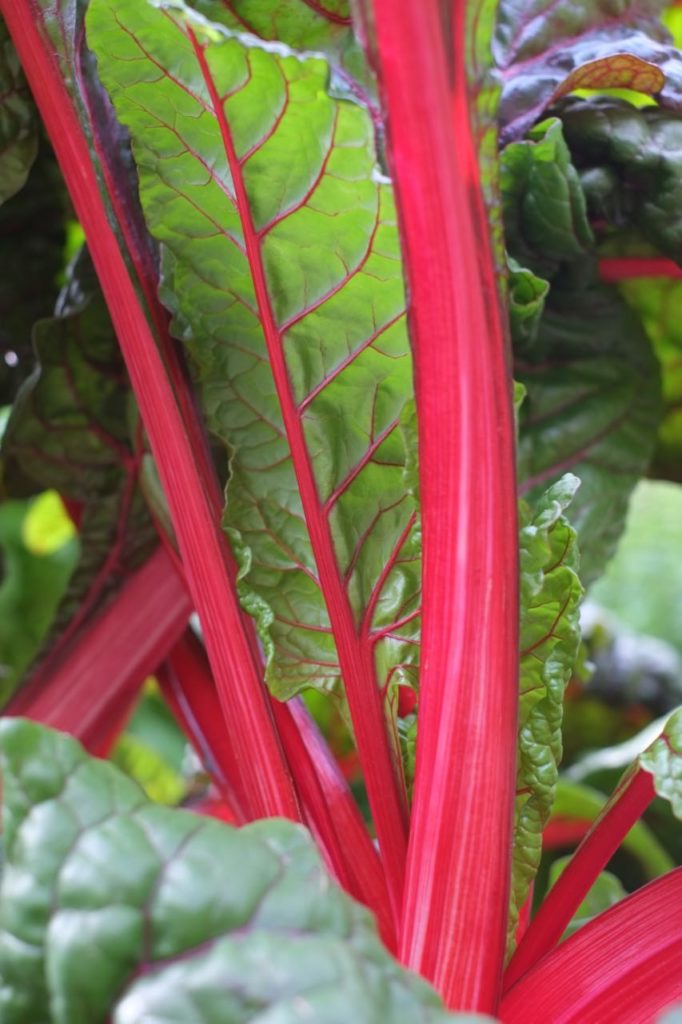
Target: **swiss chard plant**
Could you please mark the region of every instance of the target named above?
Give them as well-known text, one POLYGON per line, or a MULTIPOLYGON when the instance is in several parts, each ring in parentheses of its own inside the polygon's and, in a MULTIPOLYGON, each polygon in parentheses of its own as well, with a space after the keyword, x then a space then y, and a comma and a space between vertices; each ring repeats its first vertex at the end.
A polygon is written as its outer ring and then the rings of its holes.
POLYGON ((445 1022, 485 1015, 507 1022, 649 1022, 682 998, 682 873, 636 823, 657 795, 682 819, 682 712, 674 714, 602 803, 577 787, 586 833, 539 907, 532 896, 557 790, 565 687, 584 669, 578 616, 581 596, 615 551, 634 485, 646 473, 682 480, 678 303, 682 294, 682 57, 674 43, 678 15, 660 0, 360 0, 179 0, 0 0, 0 409, 3 427, 0 503, 0 760, 3 806, 0 900, 0 1019, 8 1024, 293 1022, 445 1022), (152 673, 155 700, 177 719, 212 787, 190 810, 161 806, 107 757, 129 768, 139 748, 117 742, 152 673), (628 895, 604 869, 623 842, 645 861, 649 883, 628 895))

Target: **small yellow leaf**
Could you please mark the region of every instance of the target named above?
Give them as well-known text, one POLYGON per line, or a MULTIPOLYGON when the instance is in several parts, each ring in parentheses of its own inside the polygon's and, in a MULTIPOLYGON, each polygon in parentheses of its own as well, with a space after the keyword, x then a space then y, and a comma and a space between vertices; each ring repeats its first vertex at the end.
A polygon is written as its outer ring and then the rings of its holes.
POLYGON ((620 53, 588 62, 573 70, 553 94, 555 99, 579 89, 605 89, 622 88, 649 95, 655 95, 660 92, 665 83, 665 75, 659 67, 632 54, 620 53))
POLYGON ((45 491, 32 503, 22 523, 22 540, 30 552, 36 555, 47 555, 55 552, 75 536, 75 528, 62 503, 58 493, 54 491, 45 491))

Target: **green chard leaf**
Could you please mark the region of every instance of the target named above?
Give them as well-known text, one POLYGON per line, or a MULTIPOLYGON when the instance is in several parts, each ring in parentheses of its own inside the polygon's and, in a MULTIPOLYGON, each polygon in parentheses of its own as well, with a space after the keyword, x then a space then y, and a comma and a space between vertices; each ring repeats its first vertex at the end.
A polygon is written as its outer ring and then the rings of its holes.
POLYGON ((558 5, 552 0, 501 0, 496 37, 495 58, 503 76, 504 86, 500 107, 503 142, 518 139, 560 96, 579 88, 625 88, 655 97, 660 105, 675 111, 682 109, 682 59, 658 17, 668 4, 663 0, 577 0, 573 3, 558 5))
POLYGON ((534 498, 569 469, 581 479, 581 487, 572 505, 571 518, 581 537, 581 577, 588 584, 601 573, 621 534, 631 491, 651 461, 661 414, 659 367, 639 318, 628 307, 615 288, 599 283, 595 247, 578 174, 570 159, 558 119, 551 119, 535 127, 524 142, 510 144, 502 153, 502 196, 510 256, 528 269, 525 285, 530 290, 529 331, 512 304, 511 324, 514 342, 515 377, 527 391, 519 416, 519 474, 522 492, 534 498), (551 289, 543 295, 543 280, 551 280, 551 289))
POLYGON ((136 784, 109 763, 89 758, 73 739, 18 718, 0 724, 5 859, 0 894, 3 910, 0 932, 0 1015, 5 1024, 89 1024, 109 1018, 114 1024, 171 1019, 178 1024, 246 1024, 257 1016, 293 1024, 304 1016, 323 1024, 343 1024, 350 1019, 369 1024, 437 1024, 474 1019, 446 1014, 430 986, 398 965, 381 946, 371 915, 332 883, 306 830, 283 820, 262 821, 237 830, 217 821, 151 804, 136 784))
POLYGON ((21 189, 25 182, 38 150, 38 123, 35 109, 19 64, 18 58, 4 22, 0 16, 0 205, 21 189))
POLYGON ((510 949, 513 942, 518 916, 540 863, 542 832, 551 812, 562 749, 561 730, 564 691, 576 661, 580 641, 579 610, 582 588, 577 572, 578 557, 575 531, 563 514, 575 494, 580 481, 568 474, 544 494, 532 508, 523 501, 520 507, 520 548, 521 590, 519 740, 509 935, 510 949))
POLYGON ((282 43, 294 50, 322 52, 329 60, 333 87, 340 95, 355 98, 370 108, 375 118, 379 116, 375 81, 354 33, 349 0, 256 0, 193 0, 190 5, 212 21, 239 32, 251 33, 264 40, 282 43))
POLYGON ((275 694, 286 698, 306 686, 331 687, 340 675, 328 609, 354 622, 361 643, 371 643, 380 683, 415 680, 420 576, 415 504, 404 479, 407 454, 400 424, 412 387, 399 243, 392 192, 376 170, 372 119, 362 107, 327 95, 328 65, 320 58, 284 54, 252 38, 209 25, 179 3, 141 4, 135 0, 93 0, 88 17, 88 37, 118 115, 131 134, 140 177, 141 198, 150 231, 163 246, 164 300, 175 314, 175 330, 189 348, 210 429, 233 453, 224 522, 242 566, 242 600, 258 619, 268 656, 268 680, 275 694))
POLYGON ((51 488, 83 507, 80 528, 80 557, 51 631, 56 636, 68 625, 83 624, 112 594, 128 572, 140 566, 152 550, 155 532, 137 483, 143 439, 131 445, 128 417, 129 387, 113 329, 85 252, 76 263, 58 305, 58 316, 38 322, 33 333, 38 366, 22 387, 12 411, 2 443, 7 490, 20 496, 24 491, 51 488))
POLYGON ((581 180, 591 219, 608 222, 610 230, 621 228, 635 229, 661 252, 682 264, 682 118, 658 107, 638 109, 623 100, 600 97, 587 100, 567 101, 558 108, 565 138, 581 180))

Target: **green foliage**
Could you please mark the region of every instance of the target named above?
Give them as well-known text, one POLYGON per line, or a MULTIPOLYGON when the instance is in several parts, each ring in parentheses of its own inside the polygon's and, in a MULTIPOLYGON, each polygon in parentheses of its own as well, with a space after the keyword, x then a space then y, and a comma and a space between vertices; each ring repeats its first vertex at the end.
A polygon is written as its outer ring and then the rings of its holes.
POLYGON ((38 150, 38 124, 35 110, 13 45, 9 37, 4 21, 0 17, 0 205, 21 189, 25 182, 38 150))
POLYGON ((399 420, 411 393, 411 369, 398 238, 391 189, 376 177, 373 126, 366 110, 325 94, 328 67, 321 59, 283 56, 248 39, 220 33, 177 4, 159 8, 97 0, 89 8, 89 39, 119 116, 130 130, 140 174, 141 197, 150 230, 163 246, 164 297, 175 313, 175 329, 189 347, 209 427, 232 453, 225 522, 241 565, 245 607, 256 614, 269 656, 268 679, 274 693, 284 698, 309 685, 328 689, 338 677, 337 655, 308 533, 266 345, 278 351, 293 407, 286 428, 297 419, 313 477, 315 493, 329 527, 338 571, 359 624, 367 616, 366 628, 387 632, 374 648, 381 678, 414 673, 416 623, 390 629, 419 606, 419 553, 410 527, 415 507, 404 481, 405 448, 399 420), (173 62, 176 78, 159 77, 155 67, 173 62), (193 39, 204 48, 205 68, 199 63, 193 39), (239 214, 247 200, 249 224, 239 214), (292 165, 292 146, 301 158, 292 165), (386 579, 383 569, 397 562, 386 579))
POLYGON ((509 944, 513 941, 519 912, 540 863, 542 832, 551 812, 561 755, 561 727, 564 691, 575 663, 579 642, 579 605, 582 589, 577 573, 578 557, 575 532, 563 514, 571 502, 580 481, 568 475, 545 493, 533 508, 523 502, 520 513, 521 598, 519 740, 513 853, 512 894, 508 932, 509 944))
POLYGON ((304 1009, 318 1024, 341 1024, 350 1018, 368 1024, 428 1024, 455 1019, 439 1009, 438 999, 425 983, 400 968, 380 945, 371 915, 332 884, 306 831, 285 821, 260 822, 237 831, 219 822, 151 804, 136 785, 110 764, 88 758, 73 739, 15 718, 0 726, 5 860, 0 893, 3 909, 0 939, 0 1013, 5 1024, 89 1024, 110 1017, 117 1024, 166 1019, 192 1024, 245 1023, 261 1015, 293 1024, 304 1009))

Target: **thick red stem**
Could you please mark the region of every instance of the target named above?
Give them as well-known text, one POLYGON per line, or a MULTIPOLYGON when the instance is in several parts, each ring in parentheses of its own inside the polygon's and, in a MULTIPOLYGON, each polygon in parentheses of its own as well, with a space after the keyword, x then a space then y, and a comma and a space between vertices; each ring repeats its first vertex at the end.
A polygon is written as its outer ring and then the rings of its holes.
POLYGON ((619 786, 557 880, 540 907, 513 956, 504 975, 505 992, 556 944, 597 877, 621 844, 626 835, 648 807, 655 795, 652 776, 642 769, 638 769, 619 786))
POLYGON ((0 7, 12 37, 84 231, 118 337, 164 487, 194 603, 200 616, 221 701, 235 722, 235 746, 244 783, 253 807, 264 816, 277 814, 298 819, 299 812, 258 670, 241 627, 241 612, 226 570, 220 528, 212 513, 211 504, 196 469, 194 453, 161 358, 106 215, 87 145, 52 51, 38 27, 39 18, 30 0, 0 0, 0 7))
POLYGON ((499 1013, 504 1024, 641 1024, 658 1020, 660 1012, 682 998, 682 867, 644 887, 591 921, 544 958, 505 995, 499 1013))
POLYGON ((609 284, 633 279, 664 277, 682 279, 682 268, 670 259, 649 257, 641 258, 621 257, 623 258, 604 258, 599 261, 599 268, 601 279, 609 284))
POLYGON ((192 609, 183 580, 176 574, 164 550, 160 547, 138 571, 125 582, 113 602, 98 613, 79 637, 61 653, 56 663, 50 658, 17 692, 3 712, 7 715, 25 716, 74 735, 92 752, 103 754, 112 735, 112 723, 118 725, 129 710, 145 678, 154 671, 184 630, 192 609))
POLYGON ((409 311, 416 370, 424 554, 419 736, 401 946, 401 959, 433 981, 451 1007, 493 1012, 497 1004, 503 960, 509 887, 518 690, 518 587, 515 464, 510 374, 469 109, 465 59, 465 0, 446 5, 438 0, 396 6, 394 0, 372 0, 380 82, 387 108, 389 149, 396 184, 410 299, 409 311), (449 22, 455 40, 446 39, 445 22, 449 22))

